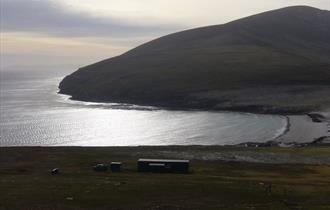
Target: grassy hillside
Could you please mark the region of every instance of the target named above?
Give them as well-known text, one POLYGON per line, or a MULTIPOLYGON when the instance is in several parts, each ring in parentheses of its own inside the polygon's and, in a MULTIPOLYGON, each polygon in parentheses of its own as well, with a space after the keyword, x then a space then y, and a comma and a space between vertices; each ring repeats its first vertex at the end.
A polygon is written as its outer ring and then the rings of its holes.
POLYGON ((294 164, 253 163, 226 161, 205 158, 214 155, 239 153, 239 156, 258 154, 265 157, 270 153, 280 157, 294 158, 300 156, 301 160, 309 158, 330 161, 330 153, 328 145, 315 147, 295 148, 245 148, 223 147, 143 147, 75 148, 70 147, 50 148, 0 148, 0 188, 2 192, 0 198, 0 209, 25 209, 34 210, 49 209, 56 210, 65 209, 80 210, 87 209, 140 210, 144 209, 153 210, 189 210, 193 209, 210 210, 226 209, 285 210, 293 209, 324 210, 330 208, 330 166, 325 164, 303 164, 303 162, 294 164), (137 173, 136 168, 136 160, 142 157, 161 158, 177 158, 181 155, 193 155, 197 153, 205 153, 206 157, 191 157, 191 169, 189 174, 169 174, 137 173), (108 163, 112 161, 123 161, 124 170, 120 173, 102 172, 94 172, 91 167, 97 163, 108 163), (54 167, 58 167, 60 171, 59 175, 52 176, 49 171, 54 167), (267 185, 272 184, 271 192, 267 189, 267 185))
MULTIPOLYGON (((279 97, 278 101, 283 107, 301 110, 313 109, 323 104, 330 104, 330 100, 326 100, 322 97, 322 103, 314 101, 319 97, 319 92, 311 94, 311 98, 298 99, 301 94, 310 93, 308 86, 317 86, 329 93, 330 69, 330 30, 329 20, 330 12, 309 7, 298 6, 280 9, 252 16, 225 24, 193 29, 169 35, 149 42, 127 52, 120 56, 108 59, 82 68, 65 78, 60 84, 60 92, 71 95, 75 99, 91 101, 102 101, 121 102, 161 106, 176 108, 195 108, 218 109, 241 107, 249 107, 244 103, 237 103, 241 96, 223 98, 220 93, 217 97, 207 98, 208 93, 216 91, 223 93, 229 90, 240 90, 248 88, 254 88, 255 95, 259 95, 259 89, 270 91, 265 95, 274 94, 273 87, 287 87, 286 91, 278 93, 279 97), (282 99, 283 94, 290 94, 297 102, 290 105, 286 99, 282 99), (312 106, 304 104, 309 100, 313 101, 312 106), (298 88, 304 92, 294 91, 298 88), (198 97, 201 93, 204 97, 198 97)), ((270 108, 278 105, 270 103, 265 99, 252 106, 270 108)))

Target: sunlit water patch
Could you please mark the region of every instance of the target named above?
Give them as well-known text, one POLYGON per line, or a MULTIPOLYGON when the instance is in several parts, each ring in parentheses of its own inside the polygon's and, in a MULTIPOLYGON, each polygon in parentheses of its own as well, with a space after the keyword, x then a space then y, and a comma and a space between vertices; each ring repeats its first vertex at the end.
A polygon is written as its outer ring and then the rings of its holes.
POLYGON ((58 75, 51 74, 35 75, 31 74, 25 75, 9 73, 10 75, 2 74, 0 102, 1 108, 1 135, 0 146, 52 146, 57 145, 64 146, 68 145, 81 146, 116 146, 139 145, 214 145, 235 144, 249 141, 262 142, 274 139, 282 134, 285 130, 287 121, 285 117, 269 115, 262 115, 226 112, 186 111, 176 111, 160 110, 153 107, 143 107, 130 105, 81 102, 68 100, 67 96, 57 94, 57 86, 61 79, 58 75))

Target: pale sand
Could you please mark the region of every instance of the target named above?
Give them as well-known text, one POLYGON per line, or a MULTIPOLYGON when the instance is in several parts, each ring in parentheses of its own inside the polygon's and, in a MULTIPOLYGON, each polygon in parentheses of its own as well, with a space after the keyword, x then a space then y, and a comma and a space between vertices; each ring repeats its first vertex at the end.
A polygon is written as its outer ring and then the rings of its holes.
POLYGON ((300 143, 304 143, 311 142, 316 139, 323 136, 329 136, 330 134, 328 131, 329 129, 329 123, 327 122, 317 123, 313 122, 311 118, 306 115, 291 115, 289 116, 288 117, 289 123, 288 130, 285 134, 277 139, 277 141, 280 141, 286 143, 295 142, 300 143))

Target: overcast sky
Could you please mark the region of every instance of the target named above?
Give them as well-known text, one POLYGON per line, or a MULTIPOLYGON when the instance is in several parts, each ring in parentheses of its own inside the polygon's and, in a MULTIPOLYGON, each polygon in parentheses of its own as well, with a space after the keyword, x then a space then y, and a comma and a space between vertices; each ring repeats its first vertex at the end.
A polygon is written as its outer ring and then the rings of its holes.
POLYGON ((166 34, 186 29, 207 25, 222 24, 243 17, 270 10, 293 5, 305 5, 330 10, 330 0, 209 0, 0 0, 0 16, 1 20, 0 43, 0 66, 2 70, 19 68, 20 69, 44 69, 65 68, 74 70, 79 67, 110 57, 120 54, 142 43, 166 34))

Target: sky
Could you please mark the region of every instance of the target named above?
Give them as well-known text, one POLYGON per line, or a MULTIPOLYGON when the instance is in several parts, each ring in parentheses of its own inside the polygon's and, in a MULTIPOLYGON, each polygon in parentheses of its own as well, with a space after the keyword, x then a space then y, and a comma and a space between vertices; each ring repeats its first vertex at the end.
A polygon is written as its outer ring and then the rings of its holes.
POLYGON ((143 43, 167 34, 197 27, 218 24, 223 24, 244 17, 266 11, 294 5, 305 5, 330 10, 330 0, 217 0, 0 0, 0 70, 48 70, 67 69, 73 71, 80 67, 111 57, 119 55, 143 43))

